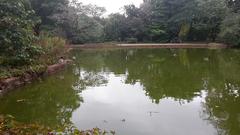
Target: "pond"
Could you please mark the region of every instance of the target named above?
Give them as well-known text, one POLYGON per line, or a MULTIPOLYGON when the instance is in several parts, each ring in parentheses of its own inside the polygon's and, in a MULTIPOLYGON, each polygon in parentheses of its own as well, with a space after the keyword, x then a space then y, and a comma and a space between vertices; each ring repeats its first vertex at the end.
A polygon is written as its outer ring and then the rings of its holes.
POLYGON ((0 113, 5 115, 9 114, 15 117, 19 121, 25 123, 39 123, 50 127, 63 126, 67 124, 71 124, 82 130, 95 128, 96 127, 110 131, 114 130, 117 135, 209 135, 221 134, 239 135, 240 131, 240 51, 233 49, 218 50, 204 49, 102 49, 100 50, 74 50, 71 55, 76 58, 74 65, 68 67, 61 73, 41 79, 7 94, 0 99, 0 113))

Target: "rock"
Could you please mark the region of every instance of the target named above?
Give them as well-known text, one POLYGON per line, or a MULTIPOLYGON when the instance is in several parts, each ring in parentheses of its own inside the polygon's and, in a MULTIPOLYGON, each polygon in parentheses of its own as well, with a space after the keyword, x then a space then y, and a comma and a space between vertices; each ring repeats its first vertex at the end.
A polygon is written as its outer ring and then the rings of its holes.
POLYGON ((19 99, 21 100, 17 100, 17 102, 25 102, 27 100, 23 99, 19 99))

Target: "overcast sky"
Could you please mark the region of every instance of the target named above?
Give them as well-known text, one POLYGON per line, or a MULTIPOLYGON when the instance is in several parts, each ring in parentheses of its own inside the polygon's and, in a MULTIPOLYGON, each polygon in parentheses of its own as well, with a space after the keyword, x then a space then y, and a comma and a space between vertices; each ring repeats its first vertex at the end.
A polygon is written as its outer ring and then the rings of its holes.
POLYGON ((104 7, 107 9, 107 14, 113 13, 121 11, 121 9, 119 9, 125 5, 132 4, 133 4, 137 6, 139 6, 142 2, 144 0, 77 0, 84 3, 85 4, 94 4, 99 6, 104 7))

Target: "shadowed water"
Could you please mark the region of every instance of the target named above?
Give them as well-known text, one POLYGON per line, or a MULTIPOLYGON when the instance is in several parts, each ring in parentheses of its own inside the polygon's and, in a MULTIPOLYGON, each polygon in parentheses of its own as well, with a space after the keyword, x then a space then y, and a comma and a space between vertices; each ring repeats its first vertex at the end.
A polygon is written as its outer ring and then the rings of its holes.
POLYGON ((234 50, 181 49, 121 49, 117 50, 75 50, 71 55, 76 57, 75 64, 69 67, 63 72, 53 76, 35 82, 8 94, 0 99, 0 113, 13 115, 18 121, 29 123, 37 123, 52 127, 61 126, 68 124, 73 125, 80 129, 90 129, 96 127, 107 130, 114 130, 119 135, 154 135, 158 134, 167 135, 185 135, 189 134, 200 135, 210 135, 221 134, 238 135, 240 131, 240 50, 234 50))

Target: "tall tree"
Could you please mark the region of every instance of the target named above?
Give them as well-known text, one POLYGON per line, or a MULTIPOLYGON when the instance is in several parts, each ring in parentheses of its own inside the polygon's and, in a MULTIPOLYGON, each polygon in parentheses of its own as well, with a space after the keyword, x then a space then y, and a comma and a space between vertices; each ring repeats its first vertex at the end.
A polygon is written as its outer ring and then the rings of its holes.
POLYGON ((226 0, 228 8, 227 10, 227 14, 221 25, 221 31, 219 35, 220 40, 228 44, 235 45, 240 45, 240 1, 236 0, 226 0))
POLYGON ((69 1, 67 0, 30 0, 33 10, 35 11, 36 15, 40 17, 41 21, 41 23, 37 24, 35 28, 36 33, 39 33, 41 29, 52 30, 56 25, 56 21, 53 21, 55 20, 51 18, 56 14, 59 14, 63 12, 65 12, 64 11, 68 5, 69 1))
POLYGON ((64 12, 57 14, 56 15, 52 17, 56 22, 57 25, 61 28, 64 33, 65 31, 65 36, 73 43, 97 42, 99 42, 103 40, 103 25, 100 23, 102 14, 105 12, 105 8, 99 7, 95 5, 83 5, 83 4, 73 0, 65 10, 64 12))
POLYGON ((106 19, 106 23, 104 27, 105 35, 105 40, 110 41, 123 41, 126 36, 125 34, 127 34, 127 30, 126 25, 127 27, 126 18, 124 15, 120 14, 112 14, 106 19))

